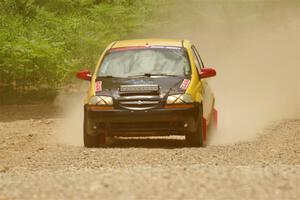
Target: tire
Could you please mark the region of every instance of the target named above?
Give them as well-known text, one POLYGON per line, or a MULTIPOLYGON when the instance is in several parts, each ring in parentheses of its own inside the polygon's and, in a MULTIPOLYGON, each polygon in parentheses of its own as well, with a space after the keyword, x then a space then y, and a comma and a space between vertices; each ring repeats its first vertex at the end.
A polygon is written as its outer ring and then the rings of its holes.
POLYGON ((203 120, 202 115, 203 111, 202 110, 202 105, 199 110, 199 114, 197 118, 197 125, 194 131, 190 132, 191 133, 186 133, 185 138, 186 141, 189 146, 196 147, 202 147, 203 145, 203 120))
POLYGON ((91 126, 90 124, 89 126, 89 120, 90 120, 86 114, 84 112, 84 119, 83 132, 84 146, 88 148, 99 147, 105 147, 106 142, 105 139, 105 134, 103 133, 96 133, 97 130, 93 130, 91 126))

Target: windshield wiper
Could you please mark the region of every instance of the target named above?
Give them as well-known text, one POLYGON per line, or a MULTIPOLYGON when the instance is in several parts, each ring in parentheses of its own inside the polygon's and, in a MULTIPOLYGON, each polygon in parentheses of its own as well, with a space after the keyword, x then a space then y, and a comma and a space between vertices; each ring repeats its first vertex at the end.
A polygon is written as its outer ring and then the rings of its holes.
POLYGON ((154 76, 169 76, 176 77, 177 75, 168 74, 160 73, 152 74, 154 73, 145 73, 144 75, 149 77, 154 76))
POLYGON ((152 73, 147 73, 143 74, 130 76, 128 76, 128 78, 141 77, 145 77, 160 76, 164 76, 177 77, 177 75, 173 75, 161 73, 154 74, 152 73))
POLYGON ((119 78, 111 75, 107 75, 105 76, 97 76, 97 78, 119 78))

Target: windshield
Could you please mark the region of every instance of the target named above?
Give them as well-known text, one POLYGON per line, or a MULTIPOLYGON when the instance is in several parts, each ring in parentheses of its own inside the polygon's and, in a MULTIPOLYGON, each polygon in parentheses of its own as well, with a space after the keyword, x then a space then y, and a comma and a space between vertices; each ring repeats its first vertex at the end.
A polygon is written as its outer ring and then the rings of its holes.
POLYGON ((181 48, 173 47, 171 48, 148 48, 118 51, 112 52, 106 55, 102 63, 98 72, 98 76, 115 77, 127 77, 143 75, 147 74, 151 76, 152 75, 181 76, 185 76, 190 75, 190 68, 189 63, 185 49, 181 48))

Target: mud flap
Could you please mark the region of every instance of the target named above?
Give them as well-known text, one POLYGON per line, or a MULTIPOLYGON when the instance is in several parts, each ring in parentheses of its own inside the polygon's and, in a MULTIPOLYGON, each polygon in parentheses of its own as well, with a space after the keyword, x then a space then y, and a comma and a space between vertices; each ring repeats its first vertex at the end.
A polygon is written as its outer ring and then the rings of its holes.
POLYGON ((202 135, 203 145, 207 144, 206 143, 206 128, 207 130, 206 124, 206 120, 202 115, 202 135))
POLYGON ((213 116, 213 124, 214 128, 217 128, 218 126, 218 112, 215 107, 213 110, 212 116, 213 114, 212 118, 213 116))

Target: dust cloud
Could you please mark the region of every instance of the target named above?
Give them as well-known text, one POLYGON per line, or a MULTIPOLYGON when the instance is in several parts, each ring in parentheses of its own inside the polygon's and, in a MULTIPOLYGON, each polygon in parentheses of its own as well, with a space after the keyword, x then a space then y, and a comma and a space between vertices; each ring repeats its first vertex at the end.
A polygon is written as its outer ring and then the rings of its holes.
POLYGON ((83 146, 83 100, 88 88, 88 83, 83 81, 74 85, 72 89, 68 89, 60 93, 55 100, 54 105, 60 108, 62 112, 62 116, 63 120, 59 120, 56 125, 56 134, 57 132, 56 138, 58 143, 60 143, 75 146, 83 146))
MULTIPOLYGON (((300 118, 300 9, 298 1, 252 1, 240 0, 224 1, 174 0, 172 4, 158 9, 159 14, 153 17, 162 24, 161 29, 152 29, 141 37, 166 38, 182 38, 191 40, 197 47, 206 65, 213 67, 217 70, 217 77, 209 80, 216 97, 216 106, 219 112, 219 131, 210 138, 209 144, 225 144, 252 139, 264 130, 270 123, 287 118, 300 118)), ((82 145, 82 126, 83 120, 82 94, 71 95, 61 94, 55 103, 64 107, 66 120, 59 128, 59 137, 61 142, 73 145, 82 145)))
POLYGON ((173 1, 172 6, 168 5, 168 11, 162 12, 160 20, 164 22, 163 29, 151 31, 147 37, 183 38, 191 40, 197 47, 206 65, 214 67, 217 71, 217 77, 209 80, 216 97, 216 106, 219 112, 219 129, 218 133, 213 134, 210 143, 217 144, 233 143, 238 141, 252 139, 271 123, 286 118, 300 118, 300 13, 300 1, 247 1, 243 0, 217 1, 185 0, 187 1, 173 1))

